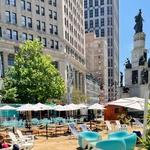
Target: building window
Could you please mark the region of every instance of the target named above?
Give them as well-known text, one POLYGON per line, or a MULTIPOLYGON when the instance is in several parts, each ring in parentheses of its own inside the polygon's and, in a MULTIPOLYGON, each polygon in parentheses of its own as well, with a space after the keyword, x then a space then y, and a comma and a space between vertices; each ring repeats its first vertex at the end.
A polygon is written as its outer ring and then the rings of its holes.
POLYGON ((32 18, 28 17, 28 27, 32 28, 32 18))
POLYGON ((57 12, 54 11, 54 19, 57 20, 57 12))
POLYGON ((85 9, 84 14, 85 19, 88 18, 88 10, 87 12, 85 9))
POLYGON ((99 30, 95 30, 96 37, 99 37, 99 30))
POLYGON ((40 9, 39 5, 36 5, 36 14, 40 14, 40 9))
POLYGON ((90 28, 93 28, 93 20, 90 20, 90 28))
POLYGON ((54 40, 51 40, 51 46, 49 47, 54 48, 54 40))
POLYGON ((40 30, 41 29, 40 22, 39 20, 35 21, 37 22, 37 30, 40 30))
POLYGON ((8 64, 9 66, 13 66, 14 64, 14 55, 13 54, 9 54, 8 57, 8 64))
POLYGON ((45 8, 41 7, 41 15, 44 16, 45 16, 45 8))
POLYGON ((6 22, 9 23, 11 22, 11 19, 10 12, 8 11, 5 12, 6 22))
POLYGON ((92 18, 93 16, 93 9, 89 11, 89 17, 92 18))
POLYGON ((30 11, 31 11, 31 3, 29 2, 27 2, 27 10, 30 11))
POLYGON ((49 4, 52 5, 52 0, 49 0, 49 4))
POLYGON ((89 0, 89 7, 93 7, 93 0, 89 0))
POLYGON ((55 49, 59 49, 58 41, 55 41, 55 49))
POLYGON ((99 8, 95 9, 95 17, 98 17, 99 15, 99 9, 97 9, 99 8))
POLYGON ((18 31, 14 30, 12 32, 12 39, 14 40, 18 40, 18 31))
POLYGON ((12 13, 11 20, 12 24, 16 24, 17 22, 16 13, 12 13))
POLYGON ((104 5, 104 0, 100 0, 100 5, 104 5))
POLYGON ((0 37, 2 37, 2 28, 0 26, 0 37))
POLYGON ((107 8, 107 15, 112 15, 112 8, 113 7, 109 6, 107 8))
POLYGON ((53 34, 53 26, 54 25, 50 24, 50 28, 49 29, 51 34, 53 34))
POLYGON ((10 5, 10 0, 5 0, 5 4, 10 5))
POLYGON ((49 17, 52 18, 53 18, 52 14, 52 10, 49 10, 49 17))
POLYGON ((95 0, 95 6, 99 6, 99 0, 95 0))
POLYGON ((21 16, 21 23, 23 27, 26 27, 26 17, 25 16, 21 16))
POLYGON ((57 0, 53 0, 53 6, 55 6, 56 8, 57 4, 57 0))
POLYGON ((21 9, 25 10, 25 0, 21 0, 21 9))
POLYGON ((43 32, 44 31, 45 32, 46 31, 46 27, 45 22, 41 22, 41 27, 43 32))
POLYGON ((10 4, 14 6, 16 6, 16 0, 10 0, 10 4))
POLYGON ((102 16, 104 16, 104 8, 103 6, 100 10, 101 17, 102 16))
POLYGON ((12 39, 12 33, 11 29, 6 29, 6 38, 8 39, 12 39))
POLYGON ((107 19, 107 23, 108 27, 110 25, 112 25, 112 17, 108 17, 107 19))
POLYGON ((104 29, 101 29, 101 37, 104 37, 105 36, 105 32, 104 29))
POLYGON ((27 39, 27 33, 22 33, 22 41, 26 41, 27 39))
POLYGON ((39 39, 37 40, 41 42, 41 38, 42 40, 41 36, 36 37, 39 39))
POLYGON ((88 29, 88 23, 89 22, 85 21, 85 29, 88 29))
POLYGON ((46 38, 43 38, 42 41, 43 46, 46 47, 47 47, 47 42, 46 38))
POLYGON ((16 6, 16 0, 5 0, 5 4, 10 5, 16 6))
POLYGON ((54 28, 54 32, 56 36, 58 33, 58 28, 55 24, 53 28, 54 28))
POLYGON ((101 18, 101 27, 103 27, 105 25, 104 20, 104 18, 101 18))
POLYGON ((95 27, 99 27, 99 19, 95 19, 95 27))
POLYGON ((33 40, 33 35, 31 34, 28 35, 28 40, 34 41, 33 40))
POLYGON ((87 0, 84 0, 84 8, 87 8, 87 0))

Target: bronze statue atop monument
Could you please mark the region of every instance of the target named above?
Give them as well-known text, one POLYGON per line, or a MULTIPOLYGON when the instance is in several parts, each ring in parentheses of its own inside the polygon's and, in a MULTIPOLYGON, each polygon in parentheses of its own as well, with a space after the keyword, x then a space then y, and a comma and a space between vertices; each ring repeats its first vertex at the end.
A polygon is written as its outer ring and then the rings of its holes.
POLYGON ((139 13, 136 17, 135 15, 135 23, 136 23, 134 27, 135 33, 138 33, 143 32, 143 20, 144 22, 142 15, 141 9, 139 9, 139 13))

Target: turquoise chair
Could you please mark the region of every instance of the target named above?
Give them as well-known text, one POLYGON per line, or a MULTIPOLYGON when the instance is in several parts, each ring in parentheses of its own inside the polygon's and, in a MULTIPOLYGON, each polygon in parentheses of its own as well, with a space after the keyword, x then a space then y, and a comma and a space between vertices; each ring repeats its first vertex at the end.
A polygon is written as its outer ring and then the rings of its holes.
POLYGON ((114 139, 110 140, 112 139, 108 140, 105 140, 97 142, 95 147, 101 150, 126 150, 126 145, 124 140, 114 139))
POLYGON ((131 134, 125 137, 124 136, 124 140, 126 144, 126 150, 134 150, 134 149, 136 145, 137 139, 137 135, 135 133, 131 133, 131 134))
POLYGON ((96 142, 102 139, 99 133, 91 131, 83 131, 85 132, 80 132, 78 138, 78 143, 81 149, 82 147, 84 149, 88 146, 89 149, 89 145, 90 145, 94 142, 96 142))
POLYGON ((130 134, 126 131, 116 131, 118 132, 113 132, 108 134, 108 138, 110 139, 114 139, 123 138, 129 135, 130 134))
POLYGON ((133 150, 136 144, 137 139, 137 135, 134 133, 129 134, 128 132, 124 131, 117 131, 119 132, 114 132, 109 134, 108 137, 110 139, 123 139, 125 141, 126 145, 126 150, 133 150))

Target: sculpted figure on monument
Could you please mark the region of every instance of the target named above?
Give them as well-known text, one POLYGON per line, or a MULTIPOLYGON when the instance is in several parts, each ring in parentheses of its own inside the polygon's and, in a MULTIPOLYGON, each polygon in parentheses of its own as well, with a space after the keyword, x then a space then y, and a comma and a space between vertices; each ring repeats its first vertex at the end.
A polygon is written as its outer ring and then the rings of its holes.
POLYGON ((146 61, 144 57, 145 56, 141 56, 139 60, 139 66, 140 66, 144 65, 145 61, 146 61))
POLYGON ((147 70, 144 68, 141 72, 141 83, 143 84, 147 84, 148 82, 148 70, 147 70))
POLYGON ((124 73, 120 72, 120 87, 123 87, 123 74, 124 73))
POLYGON ((127 57, 127 61, 126 59, 125 65, 126 69, 128 69, 132 68, 132 66, 129 59, 127 57))
POLYGON ((141 14, 142 14, 141 9, 139 9, 139 13, 136 17, 135 15, 135 23, 136 23, 134 27, 135 33, 143 32, 143 18, 141 14))

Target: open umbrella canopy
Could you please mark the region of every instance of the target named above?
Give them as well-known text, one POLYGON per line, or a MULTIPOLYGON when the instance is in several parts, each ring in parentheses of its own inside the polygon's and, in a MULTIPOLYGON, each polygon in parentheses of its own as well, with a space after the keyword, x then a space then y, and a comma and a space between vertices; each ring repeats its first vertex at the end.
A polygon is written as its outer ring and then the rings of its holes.
POLYGON ((84 104, 80 104, 76 105, 81 109, 83 108, 87 108, 88 106, 84 104))
POLYGON ((16 111, 38 111, 38 110, 34 105, 27 103, 29 104, 24 104, 16 109, 18 110, 16 111))
POLYGON ((16 110, 16 108, 8 105, 4 105, 6 106, 0 107, 0 110, 16 110))
POLYGON ((52 110, 53 108, 52 107, 41 103, 38 103, 33 106, 36 107, 37 110, 42 110, 40 111, 45 110, 52 110))
POLYGON ((90 106, 89 107, 88 109, 98 110, 102 110, 105 109, 104 106, 98 103, 96 103, 90 106))
POLYGON ((113 101, 106 104, 109 105, 113 105, 125 107, 134 109, 142 111, 144 111, 144 107, 145 99, 136 97, 132 97, 128 98, 122 98, 115 101, 113 101))
POLYGON ((80 109, 78 106, 78 105, 71 103, 72 104, 65 105, 64 108, 66 111, 76 110, 80 109))
POLYGON ((54 105, 54 110, 57 111, 65 111, 64 106, 60 105, 56 105, 55 107, 54 105))

